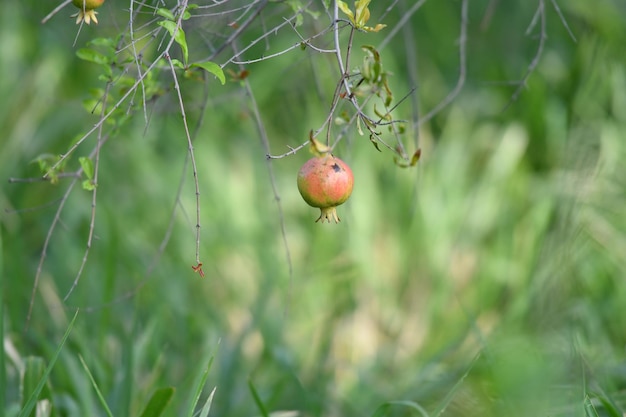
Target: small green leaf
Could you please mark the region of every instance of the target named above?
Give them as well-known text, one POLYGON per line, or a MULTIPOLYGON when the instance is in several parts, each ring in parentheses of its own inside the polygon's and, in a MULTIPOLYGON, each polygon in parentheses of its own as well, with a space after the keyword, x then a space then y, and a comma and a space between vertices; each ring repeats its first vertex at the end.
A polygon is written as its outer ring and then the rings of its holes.
POLYGON ((82 182, 82 188, 87 191, 93 191, 96 187, 96 186, 93 181, 94 180, 87 179, 82 182))
POLYGON ((79 157, 79 162, 86 176, 90 180, 94 178, 94 167, 93 162, 90 158, 86 157, 79 157))
POLYGON ((175 391, 174 387, 167 387, 156 390, 150 399, 140 416, 141 417, 159 417, 163 412, 170 402, 175 391))
POLYGON ((111 38, 94 38, 87 43, 88 46, 97 46, 104 47, 113 51, 115 50, 115 41, 111 38))
POLYGON ((197 67, 201 68, 214 75, 219 79, 222 85, 224 85, 226 80, 224 73, 222 69, 219 65, 209 61, 204 62, 191 64, 191 67, 197 67))
POLYGON ((183 63, 179 60, 174 58, 172 59, 171 60, 172 64, 176 67, 181 69, 185 69, 185 67, 183 63))
POLYGON ((354 14, 350 9, 347 4, 343 1, 338 0, 337 3, 338 8, 345 14, 349 17, 349 19, 352 23, 356 25, 354 14))
POLYGON ((81 48, 75 53, 79 58, 86 61, 104 65, 108 65, 112 62, 109 57, 93 49, 89 48, 81 48))
POLYGON ((363 28, 369 19, 370 17, 370 13, 368 7, 371 0, 358 0, 355 4, 356 9, 355 14, 355 19, 357 28, 363 28))
POLYGON ((192 8, 188 7, 183 13, 182 19, 185 20, 186 20, 190 19, 192 15, 190 15, 192 14, 188 11, 192 8))
POLYGON ((379 146, 377 141, 372 134, 369 138, 372 144, 373 144, 377 151, 382 152, 379 146))
POLYGON ((362 135, 363 137, 364 133, 361 123, 362 121, 361 117, 358 117, 356 121, 357 123, 357 131, 361 137, 362 135))
POLYGON ((163 8, 158 8, 156 14, 165 18, 171 21, 175 21, 176 20, 175 16, 169 9, 163 8))
POLYGON ((182 27, 177 27, 177 24, 172 21, 166 20, 158 22, 158 24, 166 29, 174 39, 180 46, 182 50, 183 54, 183 62, 187 64, 188 58, 188 46, 187 46, 185 33, 182 27))
POLYGON ((419 160, 421 156, 421 148, 418 148, 414 154, 413 155, 410 162, 410 166, 415 166, 419 160))

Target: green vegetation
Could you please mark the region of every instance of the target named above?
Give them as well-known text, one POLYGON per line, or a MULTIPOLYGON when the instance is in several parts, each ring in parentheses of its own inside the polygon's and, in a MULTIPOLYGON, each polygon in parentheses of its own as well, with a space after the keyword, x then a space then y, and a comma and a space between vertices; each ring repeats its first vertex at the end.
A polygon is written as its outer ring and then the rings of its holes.
POLYGON ((0 293, 4 355, 0 356, 0 415, 12 416, 466 416, 623 416, 626 411, 626 89, 624 3, 617 0, 524 1, 514 6, 494 1, 371 1, 367 15, 364 2, 338 2, 340 32, 334 33, 334 1, 200 1, 181 10, 174 1, 108 1, 98 9, 98 25, 76 25, 71 5, 39 23, 57 4, 24 0, 0 4, 0 179, 0 293), (314 223, 317 210, 303 202, 296 185, 297 170, 311 156, 306 147, 311 134, 351 166, 355 186, 337 224, 314 223), (341 46, 343 63, 330 51, 341 46), (342 64, 350 76, 339 76, 342 64))

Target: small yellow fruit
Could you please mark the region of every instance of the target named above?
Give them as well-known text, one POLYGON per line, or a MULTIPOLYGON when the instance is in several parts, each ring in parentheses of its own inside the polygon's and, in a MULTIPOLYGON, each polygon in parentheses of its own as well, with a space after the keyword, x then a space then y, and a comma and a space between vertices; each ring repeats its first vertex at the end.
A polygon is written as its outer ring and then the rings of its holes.
POLYGON ((76 25, 84 20, 88 25, 93 21, 96 25, 98 22, 96 15, 97 13, 94 9, 98 8, 103 4, 105 0, 71 0, 74 6, 80 9, 78 13, 71 16, 76 18, 76 25))

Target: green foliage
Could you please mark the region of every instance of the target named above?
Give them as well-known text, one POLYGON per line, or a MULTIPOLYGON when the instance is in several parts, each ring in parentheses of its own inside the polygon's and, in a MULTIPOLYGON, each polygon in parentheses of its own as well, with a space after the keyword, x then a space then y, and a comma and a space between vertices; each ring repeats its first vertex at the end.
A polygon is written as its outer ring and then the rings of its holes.
POLYGON ((94 182, 94 172, 95 174, 93 162, 90 158, 86 157, 79 157, 79 162, 84 173, 87 179, 83 181, 82 186, 84 190, 90 191, 94 190, 96 186, 94 182))
POLYGON ((337 4, 340 10, 347 15, 350 21, 357 30, 362 30, 368 32, 377 32, 386 27, 386 24, 378 24, 374 27, 365 26, 370 18, 370 12, 368 6, 372 0, 359 0, 354 2, 355 8, 354 13, 344 1, 338 0, 337 4))
POLYGON ((21 393, 22 391, 22 408, 26 407, 30 397, 34 395, 37 400, 36 410, 32 410, 29 417, 42 416, 49 416, 51 407, 50 402, 50 390, 47 382, 47 378, 45 370, 45 363, 42 357, 26 357, 24 363, 24 372, 22 376, 21 393), (38 386, 41 380, 45 381, 43 387, 39 388, 38 386))
POLYGON ((348 18, 338 35, 349 85, 366 119, 356 118, 351 96, 337 94, 336 111, 329 117, 333 95, 343 79, 337 68, 334 33, 326 31, 334 2, 271 2, 261 11, 244 2, 241 13, 226 14, 215 1, 179 9, 175 1, 139 3, 132 45, 124 29, 130 13, 109 0, 99 11, 100 25, 77 29, 62 13, 40 26, 38 19, 15 19, 41 9, 40 1, 26 0, 0 5, 0 43, 4 52, 0 65, 1 174, 10 181, 2 191, 0 268, 4 354, 0 360, 1 415, 30 417, 43 399, 51 402, 51 416, 242 416, 261 415, 394 416, 622 416, 626 410, 624 345, 626 221, 622 213, 626 205, 624 69, 620 5, 609 0, 591 8, 586 1, 557 2, 577 41, 573 41, 551 2, 544 2, 547 34, 543 54, 516 102, 508 103, 535 52, 539 26, 524 34, 537 9, 533 2, 497 7, 487 16, 482 4, 470 2, 465 83, 452 102, 423 123, 421 118, 453 92, 459 76, 459 2, 429 2, 413 13, 406 12, 418 2, 377 2, 336 3, 348 18), (310 140, 319 152, 331 150, 350 164, 355 175, 355 193, 342 208, 342 224, 319 226, 297 192, 294 173, 309 155, 306 149, 290 152, 310 140), (94 188, 96 151, 100 144, 97 207, 93 240, 89 242, 93 195, 79 190, 94 188), (197 228, 204 280, 193 272, 197 228), (327 120, 331 143, 312 135, 327 120), (198 178, 201 225, 196 226, 196 191, 192 178, 198 178), (240 36, 219 54, 217 42, 240 32, 240 36), (384 20, 389 30, 367 31, 370 20, 384 20), (195 152, 198 170, 192 173, 186 158, 191 147, 195 152), (74 291, 67 295, 85 258, 84 272, 74 291), (268 160, 264 155, 286 151, 288 156, 268 160), (354 41, 349 61, 345 44, 354 41), (172 41, 169 59, 161 52, 172 41), (227 84, 223 69, 235 75, 227 84), (269 151, 258 139, 267 136, 269 151))
MULTIPOLYGON (((68 338, 71 333, 78 314, 78 310, 68 325, 64 335, 55 351, 50 359, 48 366, 44 368, 44 360, 41 358, 35 358, 29 357, 26 361, 24 375, 22 381, 22 387, 23 401, 21 411, 18 417, 25 417, 30 416, 34 413, 36 408, 39 409, 40 400, 46 402, 49 392, 46 388, 49 376, 68 338)), ((44 409, 50 406, 42 404, 44 409)))
POLYGON ((150 399, 143 411, 140 415, 140 417, 159 417, 164 411, 167 406, 170 402, 174 393, 175 389, 171 387, 167 387, 156 390, 150 399))

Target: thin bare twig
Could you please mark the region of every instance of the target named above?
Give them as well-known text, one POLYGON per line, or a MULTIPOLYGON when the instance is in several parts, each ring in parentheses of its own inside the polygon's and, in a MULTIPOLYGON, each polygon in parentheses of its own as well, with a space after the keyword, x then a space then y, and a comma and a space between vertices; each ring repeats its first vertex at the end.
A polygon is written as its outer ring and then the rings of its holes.
MULTIPOLYGON (((200 231, 201 227, 200 214, 200 192, 197 167, 193 145, 187 121, 186 112, 175 69, 169 53, 165 53, 165 57, 169 65, 172 75, 182 117, 191 162, 195 188, 196 202, 196 264, 201 266, 200 257, 200 231)), ((181 12, 178 18, 177 26, 172 36, 173 39, 176 35, 176 31, 180 29, 182 23, 183 13, 187 6, 187 0, 182 0, 181 8, 181 12)))
POLYGON ((73 0, 65 0, 54 9, 46 16, 42 19, 41 24, 45 24, 49 20, 71 2, 73 0))
MULTIPOLYGON (((264 35, 251 42, 234 56, 224 63, 222 67, 230 63, 241 65, 256 63, 277 57, 298 48, 302 47, 304 45, 319 53, 335 53, 335 50, 326 50, 316 47, 310 43, 310 41, 327 33, 332 28, 329 28, 306 39, 302 38, 298 32, 298 35, 301 39, 301 41, 293 45, 278 52, 269 55, 265 55, 259 58, 242 61, 235 60, 236 56, 241 56, 242 54, 264 38, 270 33, 272 33, 279 29, 280 27, 264 34, 264 35)), ((290 23, 296 16, 292 17, 284 23, 290 23)))
POLYGON ((227 38, 225 42, 221 45, 216 50, 211 53, 207 60, 211 61, 225 49, 233 43, 243 32, 256 18, 267 5, 270 0, 261 0, 257 8, 247 20, 241 24, 237 30, 227 38))
POLYGON ((562 23, 569 35, 576 44, 577 40, 569 26, 556 0, 551 0, 551 2, 554 8, 562 23))
MULTIPOLYGON (((9 183, 25 183, 46 182, 50 182, 52 178, 46 177, 40 177, 20 178, 10 177, 8 180, 9 183)), ((67 178, 71 178, 76 177, 76 173, 73 172, 69 173, 60 173, 56 174, 56 179, 67 178)))
MULTIPOLYGON (((280 196, 273 169, 271 158, 266 158, 267 168, 274 197, 277 205, 282 239, 287 263, 288 267, 289 283, 288 297, 290 298, 293 284, 293 268, 287 235, 283 210, 280 196)), ((267 155, 269 155, 270 145, 266 129, 261 117, 258 105, 248 79, 244 79, 244 85, 251 103, 252 110, 261 141, 267 155)), ((285 316, 289 308, 285 307, 285 316)))
MULTIPOLYGON (((141 79, 141 73, 142 69, 139 61, 139 57, 136 48, 136 43, 134 37, 134 25, 135 15, 133 5, 134 7, 135 0, 130 0, 129 15, 129 31, 130 43, 132 48, 133 56, 137 70, 137 72, 141 79)), ((142 81, 141 86, 142 100, 144 119, 146 126, 148 123, 148 119, 146 105, 146 91, 144 83, 142 81)))
MULTIPOLYGON (((419 119, 420 107, 418 95, 413 93, 417 90, 419 76, 418 71, 418 47, 415 33, 412 25, 403 25, 403 32, 404 46, 406 57, 407 73, 409 84, 415 86, 410 90, 411 106, 411 121, 413 126, 416 126, 419 119)), ((420 137, 420 129, 414 129, 414 145, 416 149, 419 147, 420 137)), ((403 6, 406 6, 406 2, 403 2, 403 6)))
POLYGON ((274 155, 267 153, 266 156, 267 159, 281 159, 287 156, 291 155, 295 155, 298 151, 302 149, 306 146, 310 144, 310 140, 308 140, 296 147, 287 146, 290 150, 291 151, 278 155, 274 155))
MULTIPOLYGON (((95 227, 96 209, 98 185, 98 177, 100 156, 100 152, 103 141, 102 132, 103 134, 103 125, 101 125, 98 134, 97 144, 95 149, 93 183, 91 211, 89 230, 86 247, 79 269, 72 285, 63 299, 64 303, 69 298, 73 291, 77 286, 86 264, 93 240, 95 227)), ((101 118, 104 114, 106 105, 106 99, 109 93, 112 84, 108 82, 103 95, 103 102, 101 112, 101 118)))
POLYGON ((200 190, 199 186, 197 166, 190 133, 189 132, 185 109, 181 92, 174 66, 168 53, 166 57, 170 67, 174 81, 183 121, 184 128, 191 162, 195 188, 196 202, 196 264, 200 264, 200 230, 201 226, 200 219, 200 190))
MULTIPOLYGON (((60 220, 61 213, 68 200, 72 190, 78 181, 78 175, 72 181, 64 194, 56 211, 51 225, 48 230, 43 246, 42 252, 40 256, 36 272, 28 309, 24 331, 28 330, 34 304, 35 297, 43 270, 43 266, 47 253, 47 252, 52 236, 57 224, 60 220)), ((77 172, 82 173, 82 167, 77 172)))
POLYGON ((511 105, 514 102, 518 99, 529 78, 536 68, 543 53, 544 44, 547 37, 546 32, 546 26, 545 7, 544 0, 539 0, 536 12, 527 31, 527 35, 536 24, 538 19, 540 26, 540 30, 538 46, 535 54, 530 64, 528 65, 527 70, 522 79, 517 82, 517 87, 506 106, 504 107, 502 111, 506 111, 511 105))

